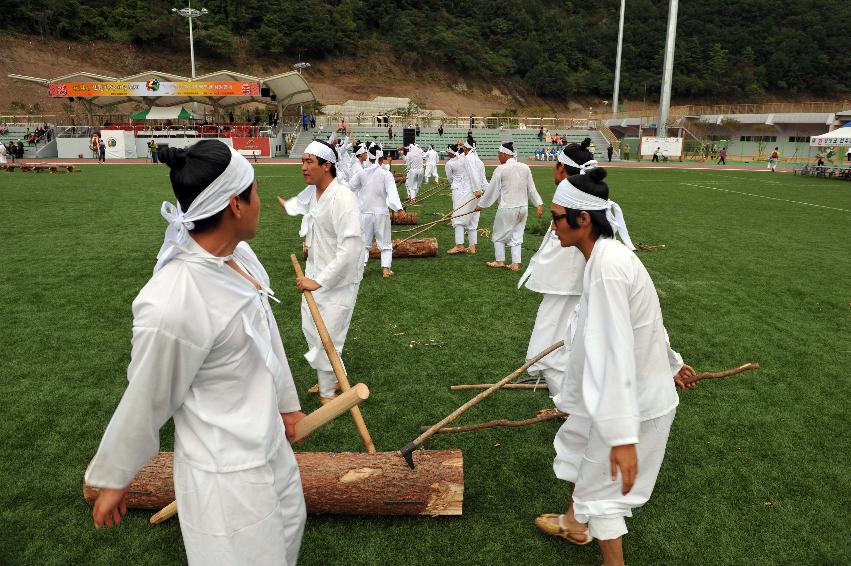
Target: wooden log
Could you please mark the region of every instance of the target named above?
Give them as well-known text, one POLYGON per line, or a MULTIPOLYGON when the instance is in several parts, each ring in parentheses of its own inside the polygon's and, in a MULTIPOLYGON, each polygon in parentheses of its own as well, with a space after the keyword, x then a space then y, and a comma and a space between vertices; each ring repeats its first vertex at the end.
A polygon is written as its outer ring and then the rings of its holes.
POLYGON ((391 214, 391 225, 418 225, 418 213, 416 212, 399 211, 391 214))
MULTIPOLYGON (((414 238, 407 240, 393 240, 393 258, 413 258, 436 257, 438 252, 438 243, 436 238, 414 238)), ((380 251, 374 241, 370 250, 369 257, 375 259, 380 257, 380 251)), ((303 242, 303 256, 306 260, 308 256, 308 249, 303 242)))
MULTIPOLYGON (((433 257, 437 256, 438 250, 438 243, 436 238, 414 238, 406 240, 392 240, 394 258, 412 258, 433 257)), ((370 252, 370 258, 380 258, 380 251, 374 241, 370 252)))
MULTIPOLYGON (((396 452, 354 453, 296 452, 308 513, 343 515, 420 515, 437 516, 462 514, 464 486, 463 455, 460 450, 418 451, 416 470, 411 470, 396 452)), ((126 500, 128 508, 159 510, 174 500, 173 473, 173 452, 161 452, 140 470, 130 487, 126 500)), ((84 499, 91 505, 96 499, 99 489, 83 484, 84 499)))

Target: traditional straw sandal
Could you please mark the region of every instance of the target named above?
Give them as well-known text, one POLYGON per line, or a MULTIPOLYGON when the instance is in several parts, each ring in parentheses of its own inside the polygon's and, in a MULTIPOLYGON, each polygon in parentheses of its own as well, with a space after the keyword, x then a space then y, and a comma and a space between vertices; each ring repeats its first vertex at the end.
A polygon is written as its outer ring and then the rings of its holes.
POLYGON ((465 248, 461 245, 457 245, 447 250, 447 254, 452 255, 463 253, 465 252, 465 248))
POLYGON ((584 530, 571 531, 564 525, 565 515, 561 514, 548 513, 536 517, 534 521, 537 528, 546 534, 562 538, 576 545, 586 545, 592 542, 593 538, 589 533, 587 526, 584 530), (558 517, 558 523, 554 523, 548 519, 558 517), (578 537, 584 537, 581 541, 578 537))
MULTIPOLYGON (((306 391, 308 392, 306 393, 315 395, 320 393, 320 387, 318 383, 311 387, 306 391)), ((341 388, 338 382, 336 385, 336 391, 341 391, 341 388)))
POLYGON ((503 268, 507 267, 504 262, 492 261, 490 262, 486 262, 486 266, 493 268, 503 268))

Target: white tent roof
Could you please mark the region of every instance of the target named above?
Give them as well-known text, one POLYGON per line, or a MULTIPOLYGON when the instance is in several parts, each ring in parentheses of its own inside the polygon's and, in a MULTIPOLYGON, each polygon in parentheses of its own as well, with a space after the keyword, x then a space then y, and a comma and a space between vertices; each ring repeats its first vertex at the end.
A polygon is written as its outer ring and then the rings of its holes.
POLYGON ((847 146, 851 147, 851 126, 846 126, 818 136, 811 137, 810 142, 810 146, 815 146, 819 147, 826 146, 847 146))

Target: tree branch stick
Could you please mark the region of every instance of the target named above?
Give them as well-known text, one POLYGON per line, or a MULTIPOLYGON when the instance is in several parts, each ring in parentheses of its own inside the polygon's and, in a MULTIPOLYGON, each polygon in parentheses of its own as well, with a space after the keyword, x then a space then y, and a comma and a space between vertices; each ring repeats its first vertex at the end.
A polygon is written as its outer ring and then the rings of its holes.
MULTIPOLYGON (((529 425, 551 420, 561 419, 565 419, 568 415, 556 409, 552 409, 540 412, 536 417, 520 420, 498 419, 486 422, 455 427, 448 427, 437 430, 436 434, 455 433, 461 433, 481 430, 484 429, 502 427, 517 427, 529 425)), ((428 430, 429 427, 423 426, 420 431, 428 430)))

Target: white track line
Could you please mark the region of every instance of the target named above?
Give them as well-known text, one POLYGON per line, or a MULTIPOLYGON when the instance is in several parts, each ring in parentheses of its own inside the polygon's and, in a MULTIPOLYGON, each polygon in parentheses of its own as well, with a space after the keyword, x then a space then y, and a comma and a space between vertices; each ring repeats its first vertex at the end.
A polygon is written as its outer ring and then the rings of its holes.
POLYGON ((690 183, 679 183, 682 185, 719 191, 761 198, 778 201, 802 205, 844 212, 851 212, 851 210, 832 207, 799 201, 797 201, 762 195, 731 190, 722 188, 690 183))

